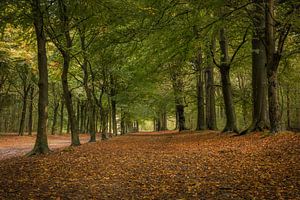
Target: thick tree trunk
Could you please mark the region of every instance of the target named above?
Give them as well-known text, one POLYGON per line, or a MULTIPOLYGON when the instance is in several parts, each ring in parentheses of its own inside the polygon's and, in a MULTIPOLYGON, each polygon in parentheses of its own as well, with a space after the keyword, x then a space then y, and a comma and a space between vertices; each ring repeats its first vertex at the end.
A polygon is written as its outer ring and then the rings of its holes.
POLYGON ((271 133, 277 133, 280 129, 280 124, 279 126, 280 120, 279 107, 277 90, 278 86, 277 76, 277 71, 272 70, 268 70, 268 92, 269 108, 269 112, 270 124, 271 128, 270 129, 271 133))
POLYGON ((253 23, 254 29, 252 39, 252 94, 253 102, 252 121, 251 125, 245 130, 240 134, 245 134, 249 132, 257 131, 261 131, 264 129, 268 128, 266 112, 267 112, 266 101, 267 78, 265 64, 266 66, 266 54, 265 47, 263 41, 265 34, 264 30, 265 28, 265 19, 263 14, 264 10, 263 3, 259 0, 254 0, 254 10, 253 23))
POLYGON ((164 111, 162 111, 161 118, 161 130, 163 131, 168 130, 167 125, 167 113, 164 109, 164 111))
POLYGON ((278 82, 277 78, 278 68, 285 39, 287 36, 290 28, 281 30, 279 36, 278 45, 275 44, 274 28, 275 24, 274 7, 274 0, 266 0, 266 7, 264 12, 266 17, 265 36, 266 46, 265 44, 267 61, 266 68, 267 66, 268 89, 269 115, 270 123, 270 129, 271 133, 277 133, 280 128, 280 122, 279 107, 277 91, 278 86, 278 82), (276 51, 276 46, 278 47, 276 51))
POLYGON ((156 126, 155 131, 161 131, 161 121, 159 117, 156 117, 155 122, 156 122, 156 126))
POLYGON ((220 34, 220 40, 219 40, 221 52, 221 60, 220 71, 221 75, 222 89, 224 101, 226 118, 226 124, 223 130, 223 132, 238 132, 236 124, 236 119, 233 101, 232 90, 230 79, 230 70, 228 54, 228 42, 225 33, 225 29, 221 27, 220 34))
POLYGON ((33 109, 34 93, 34 86, 31 86, 30 93, 29 111, 28 124, 28 135, 31 136, 32 134, 33 118, 33 109))
POLYGON ((38 112, 38 122, 37 135, 34 148, 29 154, 30 155, 47 153, 49 151, 47 139, 47 119, 48 115, 47 111, 48 101, 48 71, 47 64, 46 43, 46 39, 44 31, 44 27, 43 16, 41 9, 41 4, 40 0, 32 0, 32 10, 33 16, 36 35, 37 41, 38 63, 39 77, 39 84, 38 82, 39 89, 38 112))
POLYGON ((177 104, 176 106, 176 110, 178 114, 178 119, 179 131, 181 131, 186 130, 185 123, 184 108, 185 107, 181 104, 177 104))

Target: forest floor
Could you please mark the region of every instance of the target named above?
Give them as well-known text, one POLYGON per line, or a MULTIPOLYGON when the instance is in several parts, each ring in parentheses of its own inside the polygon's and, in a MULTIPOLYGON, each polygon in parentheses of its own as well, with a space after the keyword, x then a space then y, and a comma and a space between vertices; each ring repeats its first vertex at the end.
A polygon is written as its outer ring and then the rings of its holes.
POLYGON ((160 134, 156 133, 139 133, 116 137, 106 141, 101 141, 94 143, 88 143, 75 148, 69 147, 58 149, 47 155, 28 157, 21 156, 1 160, 0 167, 0 199, 221 199, 294 199, 300 199, 300 134, 288 133, 281 133, 274 136, 270 136, 259 133, 255 133, 240 137, 214 132, 205 131, 197 133, 193 132, 160 134))
MULTIPOLYGON (((35 140, 36 139, 35 135, 31 136, 19 136, 14 133, 5 134, 1 133, 3 134, 0 134, 0 160, 1 160, 13 157, 24 155, 32 150, 34 146, 35 140)), ((49 135, 48 138, 49 148, 54 149, 65 147, 70 145, 70 135, 49 135)), ((90 136, 86 134, 82 134, 81 133, 80 138, 81 143, 87 143, 89 139, 90 136)))

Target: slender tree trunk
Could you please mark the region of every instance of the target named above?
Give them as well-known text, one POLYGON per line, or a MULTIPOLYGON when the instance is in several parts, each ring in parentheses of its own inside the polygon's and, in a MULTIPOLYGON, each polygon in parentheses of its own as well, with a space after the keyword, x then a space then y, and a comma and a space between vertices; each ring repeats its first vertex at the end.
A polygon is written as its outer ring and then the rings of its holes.
POLYGON ((213 70, 212 66, 210 66, 206 68, 206 109, 206 123, 207 129, 211 130, 215 130, 217 129, 216 122, 216 115, 215 98, 215 94, 214 81, 213 70))
POLYGON ((64 62, 62 76, 61 75, 63 90, 65 103, 67 110, 68 114, 69 122, 71 133, 71 146, 76 146, 80 145, 79 137, 78 132, 78 123, 76 119, 75 113, 73 107, 73 103, 71 93, 69 89, 68 82, 68 72, 70 61, 70 57, 68 53, 64 52, 63 54, 64 62))
POLYGON ((204 130, 205 128, 205 123, 204 104, 204 87, 202 69, 202 53, 201 48, 198 53, 197 58, 195 62, 196 73, 197 83, 197 125, 196 130, 204 130))
POLYGON ((291 130, 291 124, 290 109, 290 88, 288 85, 286 92, 287 109, 286 113, 287 115, 287 130, 291 130))
POLYGON ((95 142, 96 140, 96 133, 95 114, 95 110, 94 103, 91 90, 88 84, 88 79, 89 75, 88 70, 88 61, 86 49, 86 31, 85 27, 81 27, 80 29, 79 27, 79 32, 81 45, 81 49, 83 53, 83 62, 81 66, 84 74, 83 83, 84 87, 87 97, 86 113, 87 113, 88 113, 88 118, 87 115, 87 114, 84 115, 89 119, 88 120, 87 131, 90 135, 90 141, 88 142, 95 142))
POLYGON ((78 100, 77 98, 77 107, 76 116, 77 120, 76 120, 78 124, 77 127, 78 125, 78 133, 81 133, 82 129, 80 128, 82 127, 81 120, 82 114, 81 116, 82 112, 81 114, 81 107, 82 103, 79 98, 78 100))
POLYGON ((111 88, 110 92, 111 98, 110 97, 111 115, 112 125, 113 135, 117 136, 117 118, 116 120, 117 114, 117 110, 116 105, 117 105, 116 101, 115 97, 116 99, 116 83, 115 79, 113 75, 110 75, 110 82, 111 88))
POLYGON ((20 121, 19 130, 19 136, 23 136, 24 134, 25 121, 27 109, 27 100, 29 92, 31 86, 29 84, 28 86, 24 85, 23 92, 22 105, 22 109, 20 121))
POLYGON ((61 107, 60 118, 60 134, 64 133, 63 132, 64 124, 64 102, 62 99, 61 103, 61 107))
POLYGON ((116 102, 113 98, 111 101, 112 115, 112 119, 113 135, 116 136, 117 134, 117 126, 116 111, 116 102))
MULTIPOLYGON (((208 65, 205 70, 205 76, 206 100, 206 126, 208 130, 215 130, 217 129, 216 116, 215 94, 214 80, 214 76, 213 59, 211 54, 208 54, 207 58, 208 60, 208 65)), ((216 39, 215 34, 212 39, 211 49, 214 53, 215 55, 216 43, 216 39)))
POLYGON ((31 86, 30 91, 30 95, 29 110, 28 125, 28 135, 31 136, 32 134, 33 118, 33 109, 34 93, 34 86, 31 86))
POLYGON ((59 106, 59 103, 55 102, 54 104, 53 115, 53 120, 52 124, 51 133, 53 136, 56 132, 56 128, 57 118, 59 106))
POLYGON ((126 130, 125 123, 126 118, 124 110, 121 108, 121 135, 122 135, 126 134, 126 130))
POLYGON ((47 119, 48 115, 47 111, 48 103, 48 71, 47 64, 46 43, 46 39, 44 31, 43 13, 41 10, 41 4, 40 0, 32 0, 32 10, 33 16, 36 35, 37 41, 38 63, 39 77, 39 89, 38 112, 38 122, 37 135, 34 148, 29 154, 30 155, 39 154, 43 154, 49 152, 48 144, 47 139, 47 119))
POLYGON ((68 81, 68 75, 71 58, 70 59, 70 54, 69 52, 72 46, 72 40, 70 36, 69 20, 67 14, 67 8, 63 0, 58 0, 59 9, 61 28, 61 30, 65 39, 65 48, 58 47, 61 53, 63 58, 63 68, 61 77, 64 97, 68 115, 71 132, 71 146, 76 146, 80 145, 78 125, 73 107, 73 102, 71 92, 69 88, 68 81))
POLYGON ((220 33, 220 40, 221 58, 221 62, 220 71, 221 75, 222 89, 224 101, 226 118, 226 124, 223 130, 223 132, 238 132, 236 124, 236 119, 233 101, 232 90, 230 78, 230 70, 228 54, 228 42, 225 33, 225 28, 221 28, 220 33))

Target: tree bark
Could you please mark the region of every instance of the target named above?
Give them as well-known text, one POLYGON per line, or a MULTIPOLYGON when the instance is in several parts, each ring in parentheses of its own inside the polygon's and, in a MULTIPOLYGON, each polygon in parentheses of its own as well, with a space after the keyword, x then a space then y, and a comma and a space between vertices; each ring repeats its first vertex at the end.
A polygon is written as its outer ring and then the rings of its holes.
POLYGON ((55 135, 56 131, 57 116, 58 115, 59 103, 55 102, 54 104, 53 115, 53 120, 52 124, 51 133, 53 135, 55 135))
MULTIPOLYGON (((213 59, 211 54, 208 54, 207 58, 208 60, 208 65, 205 70, 205 79, 206 99, 206 126, 208 130, 215 130, 217 129, 216 116, 215 96, 214 77, 213 59)), ((215 54, 216 44, 216 39, 215 34, 212 39, 211 49, 214 54, 215 54)))
POLYGON ((62 99, 61 103, 61 107, 60 118, 60 134, 64 133, 63 132, 64 122, 64 102, 62 99))
POLYGON ((116 120, 117 115, 116 100, 115 101, 116 95, 116 88, 115 83, 116 85, 113 75, 110 76, 111 86, 111 113, 112 123, 113 135, 117 136, 117 118, 116 120))
POLYGON ((204 86, 202 70, 202 52, 200 48, 198 52, 197 58, 194 64, 195 64, 196 73, 197 85, 197 123, 196 130, 204 130, 205 128, 205 123, 204 104, 204 86))
POLYGON ((39 84, 38 82, 39 89, 38 112, 38 122, 37 135, 34 148, 28 155, 43 154, 49 152, 47 137, 47 120, 48 114, 47 110, 48 104, 48 71, 47 64, 46 43, 46 39, 44 31, 43 13, 42 11, 41 4, 40 0, 32 0, 32 11, 34 20, 34 24, 37 41, 38 62, 39 78, 39 84))
POLYGON ((226 118, 226 124, 223 130, 223 132, 234 132, 238 133, 238 132, 236 124, 236 118, 234 106, 233 102, 232 89, 230 78, 230 69, 228 53, 228 42, 227 38, 225 34, 225 28, 221 28, 220 33, 220 40, 219 40, 221 52, 221 60, 220 71, 221 75, 222 89, 224 101, 226 118))
POLYGON ((28 135, 30 136, 32 135, 33 117, 33 109, 34 93, 34 86, 31 86, 30 93, 29 111, 28 124, 28 135))
POLYGON ((178 125, 179 132, 180 131, 186 130, 185 121, 184 108, 183 89, 183 83, 180 76, 180 69, 178 68, 179 67, 174 65, 172 66, 174 67, 170 68, 170 72, 173 88, 175 100, 176 119, 176 125, 178 125))
POLYGON ((270 130, 271 133, 277 133, 280 129, 280 120, 279 107, 277 90, 278 88, 278 68, 280 61, 285 41, 287 37, 290 30, 290 25, 282 27, 279 33, 278 45, 275 45, 276 40, 274 30, 275 25, 274 4, 274 0, 267 0, 265 4, 265 10, 264 12, 266 17, 265 34, 265 43, 267 63, 266 63, 268 83, 268 96, 269 108, 270 130))
POLYGON ((167 125, 167 112, 164 110, 163 109, 161 116, 161 122, 162 120, 161 125, 161 130, 163 131, 168 130, 167 125))
POLYGON ((254 28, 252 38, 252 97, 253 101, 252 122, 250 126, 240 134, 245 134, 249 132, 257 131, 261 131, 264 129, 268 128, 267 118, 266 114, 267 110, 266 103, 266 88, 267 83, 266 68, 265 69, 266 61, 266 53, 264 44, 263 40, 265 37, 265 31, 264 33, 265 26, 265 22, 263 2, 259 0, 254 0, 253 21, 253 26, 254 28))
POLYGON ((58 0, 60 15, 61 26, 61 30, 64 36, 66 44, 65 43, 65 48, 60 48, 60 51, 62 55, 63 59, 63 68, 61 77, 65 102, 69 119, 70 126, 71 132, 71 146, 78 146, 80 145, 78 125, 73 107, 73 102, 71 92, 69 88, 68 81, 68 74, 71 58, 70 59, 70 54, 69 52, 72 46, 72 41, 70 35, 69 24, 69 20, 67 14, 67 8, 63 0, 58 0))
POLYGON ((22 106, 21 119, 20 117, 19 133, 18 131, 19 136, 23 136, 24 134, 25 121, 27 109, 27 100, 29 92, 29 91, 31 87, 30 85, 24 85, 23 88, 22 106))
POLYGON ((76 146, 80 145, 79 137, 78 132, 78 125, 73 107, 73 103, 71 93, 69 89, 68 82, 68 72, 70 61, 70 57, 68 53, 64 52, 63 53, 63 58, 64 62, 63 67, 63 71, 61 77, 62 81, 63 91, 65 103, 67 110, 69 121, 70 128, 71 132, 71 146, 76 146))
POLYGON ((286 92, 287 110, 286 109, 287 121, 287 130, 291 130, 292 129, 291 125, 291 121, 290 106, 290 88, 288 85, 286 92))

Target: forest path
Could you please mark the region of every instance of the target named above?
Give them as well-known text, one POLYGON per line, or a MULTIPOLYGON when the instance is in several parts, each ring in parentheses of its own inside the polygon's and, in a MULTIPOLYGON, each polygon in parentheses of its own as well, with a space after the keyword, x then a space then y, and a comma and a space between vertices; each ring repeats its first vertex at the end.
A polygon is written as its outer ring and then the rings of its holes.
MULTIPOLYGON (((24 155, 30 151, 31 151, 34 146, 35 142, 36 136, 19 136, 13 133, 9 134, 0 134, 0 160, 24 155)), ((49 135, 48 138, 49 148, 51 149, 55 149, 65 147, 70 145, 70 135, 49 135)), ((82 134, 81 133, 80 138, 81 143, 87 143, 89 139, 90 136, 86 134, 82 134)))
POLYGON ((32 157, 18 157, 2 160, 0 164, 0 199, 296 199, 300 199, 300 134, 284 133, 267 137, 259 133, 238 137, 233 137, 229 135, 206 131, 199 133, 190 132, 161 134, 157 133, 139 133, 116 137, 106 141, 85 144, 75 148, 71 147, 54 151, 52 154, 32 157))

